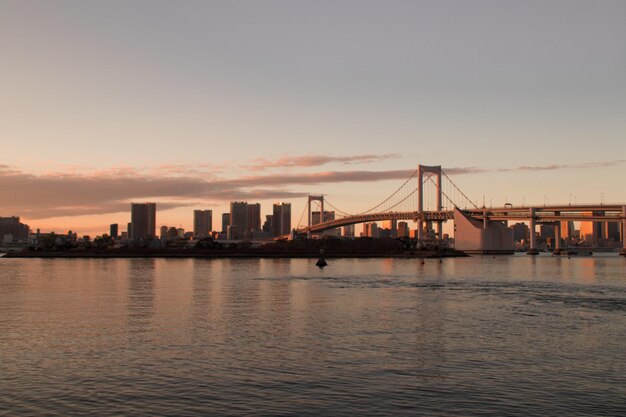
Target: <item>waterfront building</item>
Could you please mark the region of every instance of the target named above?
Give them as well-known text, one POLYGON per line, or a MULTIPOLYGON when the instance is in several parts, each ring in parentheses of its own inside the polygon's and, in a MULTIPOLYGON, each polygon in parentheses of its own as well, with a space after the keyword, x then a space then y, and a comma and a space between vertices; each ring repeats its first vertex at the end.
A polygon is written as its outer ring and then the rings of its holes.
POLYGON ((222 216, 222 226, 221 233, 225 234, 227 233, 227 229, 230 224, 230 213, 223 213, 222 216))
POLYGON ((409 236, 409 227, 407 222, 399 222, 398 225, 398 230, 397 234, 400 238, 409 236))
POLYGON ((383 227, 386 231, 385 233, 385 237, 396 238, 398 235, 397 219, 393 219, 391 220, 387 220, 383 222, 383 227))
POLYGON ((351 238, 355 237, 355 225, 353 224, 349 225, 347 225, 343 227, 343 236, 346 237, 351 238))
POLYGON ((253 204, 247 204, 247 216, 246 223, 247 227, 246 232, 253 231, 261 231, 261 208, 260 203, 255 203, 253 204))
POLYGON ((247 221, 248 217, 247 202, 235 202, 230 202, 230 224, 232 231, 228 233, 229 239, 243 239, 245 233, 248 229, 247 221))
POLYGON ((528 242, 530 235, 530 231, 529 227, 526 223, 518 222, 511 226, 510 227, 513 232, 513 238, 515 242, 522 242, 520 241, 528 242))
POLYGON ((541 226, 540 224, 540 239, 546 241, 549 239, 554 239, 555 237, 555 227, 552 225, 546 225, 542 224, 541 226))
POLYGON ((198 238, 202 238, 210 236, 210 232, 212 231, 212 210, 194 210, 194 221, 193 232, 194 236, 198 238))
POLYGON ((132 239, 137 240, 146 239, 150 237, 156 237, 156 203, 131 203, 131 233, 132 239))
POLYGON ((163 226, 160 227, 160 232, 159 236, 161 239, 166 238, 167 238, 168 230, 168 226, 163 225, 163 226))
POLYGON ((273 205, 272 226, 272 232, 273 236, 280 236, 288 234, 291 232, 291 204, 289 203, 280 202, 273 205))
POLYGON ((241 232, 239 231, 237 226, 229 225, 227 228, 226 239, 231 240, 236 240, 241 238, 239 237, 241 232))
POLYGON ((378 226, 376 222, 371 222, 373 223, 365 223, 363 226, 363 237, 378 238, 379 236, 379 230, 378 226))
MULTIPOLYGON (((327 230, 319 234, 321 235, 328 236, 341 236, 341 228, 335 228, 333 229, 327 230)), ((324 222, 328 221, 335 220, 335 211, 328 211, 324 210, 323 220, 324 222)), ((312 225, 319 224, 320 222, 320 211, 312 211, 311 214, 311 219, 312 225)))
POLYGON ((0 217, 0 241, 7 243, 18 242, 26 242, 29 240, 30 230, 29 226, 20 222, 20 216, 12 216, 10 217, 0 217))
POLYGON ((266 215, 266 219, 262 227, 262 231, 270 233, 273 235, 273 215, 266 215))
POLYGON ((575 235, 575 231, 574 222, 572 221, 561 221, 561 237, 566 240, 568 240, 574 237, 575 235))
POLYGON ((115 238, 117 238, 119 235, 119 228, 118 224, 110 224, 110 234, 109 232, 110 237, 115 238))
MULTIPOLYGON (((580 223, 580 239, 591 245, 596 246, 600 243, 600 239, 604 238, 603 233, 604 230, 602 222, 597 222, 585 221, 580 223)), ((594 215, 604 215, 604 212, 598 211, 591 212, 587 212, 582 214, 591 216, 594 215)))

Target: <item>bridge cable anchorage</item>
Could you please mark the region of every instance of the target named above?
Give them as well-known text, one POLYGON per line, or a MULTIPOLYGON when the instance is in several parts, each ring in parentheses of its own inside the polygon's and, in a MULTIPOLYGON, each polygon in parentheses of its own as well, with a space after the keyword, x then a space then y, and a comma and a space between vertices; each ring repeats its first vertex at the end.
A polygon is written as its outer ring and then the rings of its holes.
MULTIPOLYGON (((380 203, 373 207, 365 211, 355 214, 346 212, 338 209, 330 204, 335 210, 343 213, 350 216, 356 216, 366 214, 371 212, 377 209, 390 200, 408 184, 410 180, 414 178, 418 173, 417 168, 404 182, 403 184, 398 187, 395 191, 384 200, 380 203)), ((324 202, 328 202, 327 198, 324 202)))
POLYGON ((458 187, 446 173, 443 170, 441 171, 444 176, 462 196, 473 205, 475 209, 479 209, 479 207, 458 187))

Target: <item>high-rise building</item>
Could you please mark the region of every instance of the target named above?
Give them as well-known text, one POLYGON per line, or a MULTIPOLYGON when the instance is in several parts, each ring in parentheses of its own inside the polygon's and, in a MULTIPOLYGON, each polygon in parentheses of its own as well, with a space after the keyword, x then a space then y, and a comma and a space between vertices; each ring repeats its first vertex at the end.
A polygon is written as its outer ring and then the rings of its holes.
POLYGON ((230 226, 232 226, 230 235, 230 239, 244 239, 244 233, 248 230, 247 219, 248 217, 247 202, 230 202, 230 226))
POLYGON ((542 225, 544 224, 540 225, 540 238, 544 240, 550 239, 554 239, 555 237, 555 233, 554 226, 550 225, 542 225))
POLYGON ((160 239, 167 238, 168 234, 168 226, 164 225, 160 227, 160 239))
POLYGON ((209 236, 212 230, 212 210, 194 210, 194 228, 193 233, 196 238, 204 238, 209 236))
POLYGON ((261 207, 259 203, 255 203, 253 204, 247 204, 247 218, 246 222, 247 226, 246 232, 253 231, 261 231, 261 207))
POLYGON ((409 227, 407 222, 399 222, 398 225, 398 234, 397 232, 398 237, 402 238, 403 237, 408 237, 409 235, 409 227))
POLYGON ((610 241, 619 242, 620 240, 620 223, 616 222, 604 222, 603 227, 604 228, 603 235, 604 238, 610 241))
POLYGON ((396 218, 391 220, 387 220, 383 222, 383 229, 387 229, 386 236, 392 238, 396 238, 398 234, 397 222, 396 218))
MULTIPOLYGON (((604 238, 603 233, 603 228, 601 222, 595 222, 585 221, 580 223, 580 238, 593 245, 597 245, 599 243, 600 239, 604 238)), ((591 212, 582 213, 590 216, 595 215, 604 215, 604 212, 598 211, 591 212)))
POLYGON ((263 222, 262 231, 265 232, 270 233, 273 237, 273 215, 266 215, 266 219, 264 223, 263 222))
POLYGON ((282 202, 280 203, 276 203, 273 205, 272 226, 272 233, 274 237, 279 236, 286 235, 291 232, 291 204, 282 202))
POLYGON ((366 237, 376 238, 379 237, 379 232, 378 228, 377 223, 373 222, 371 223, 365 223, 363 226, 363 236, 366 237))
POLYGON ((127 225, 127 239, 132 239, 132 226, 131 222, 128 222, 127 225))
POLYGON ((350 225, 343 226, 343 236, 346 237, 355 237, 355 226, 354 224, 350 224, 350 225))
POLYGON ((156 203, 131 203, 131 231, 132 239, 137 240, 146 239, 150 237, 156 237, 156 203))
POLYGON ((225 234, 227 233, 227 229, 230 224, 230 213, 223 213, 222 216, 222 228, 221 233, 225 234))
POLYGON ((119 227, 118 224, 111 224, 110 227, 110 234, 109 232, 110 237, 115 238, 117 238, 119 233, 118 228, 119 227))
MULTIPOLYGON (((315 211, 311 212, 311 218, 312 226, 316 224, 321 223, 320 218, 320 211, 315 211)), ((335 218, 335 211, 326 211, 325 209, 323 219, 324 222, 328 221, 336 219, 335 218)))
MULTIPOLYGON (((330 236, 341 236, 341 228, 335 228, 333 229, 326 230, 322 232, 321 231, 321 235, 330 236)), ((335 211, 328 211, 324 210, 324 214, 323 219, 324 222, 328 221, 335 220, 335 211)), ((320 211, 312 211, 311 216, 312 225, 320 223, 320 211)))
POLYGON ((515 242, 522 242, 520 241, 528 242, 530 237, 530 230, 528 225, 521 222, 519 222, 509 227, 513 230, 513 238, 515 242))
POLYGON ((561 237, 564 239, 569 239, 573 237, 574 237, 574 229, 575 231, 574 222, 572 221, 561 221, 561 237))

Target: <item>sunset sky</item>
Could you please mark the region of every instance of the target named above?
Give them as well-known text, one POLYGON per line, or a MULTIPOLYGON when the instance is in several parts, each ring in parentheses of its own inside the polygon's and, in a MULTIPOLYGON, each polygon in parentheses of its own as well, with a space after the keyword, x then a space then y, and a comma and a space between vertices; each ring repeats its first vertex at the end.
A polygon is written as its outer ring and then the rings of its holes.
POLYGON ((394 191, 418 164, 441 165, 473 200, 496 205, 530 203, 626 202, 626 1, 614 1, 262 1, 0 1, 0 216, 18 215, 33 228, 94 234, 106 233, 109 223, 130 221, 130 201, 155 201, 158 205, 157 223, 192 228, 192 209, 213 209, 215 230, 231 199, 262 203, 262 214, 269 214, 273 201, 292 201, 293 224, 297 223, 308 193, 321 193, 346 212, 369 208, 394 191))

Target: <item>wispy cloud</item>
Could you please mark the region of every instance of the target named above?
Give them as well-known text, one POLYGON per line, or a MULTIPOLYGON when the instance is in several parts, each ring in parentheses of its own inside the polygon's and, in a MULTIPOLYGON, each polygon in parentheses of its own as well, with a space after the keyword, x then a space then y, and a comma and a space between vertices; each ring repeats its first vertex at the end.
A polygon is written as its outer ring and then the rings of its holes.
POLYGON ((283 156, 276 159, 270 159, 260 158, 252 161, 244 167, 256 171, 272 168, 305 167, 314 167, 334 163, 345 165, 356 164, 363 164, 392 159, 396 159, 400 157, 398 154, 382 154, 380 155, 368 154, 363 155, 343 156, 313 155, 289 156, 283 156))
POLYGON ((444 168, 446 173, 452 175, 475 174, 494 172, 536 171, 550 171, 568 169, 585 169, 618 166, 626 163, 626 159, 617 159, 617 160, 590 162, 585 162, 573 164, 561 164, 539 165, 530 166, 526 165, 508 168, 492 168, 470 167, 462 167, 444 168))

